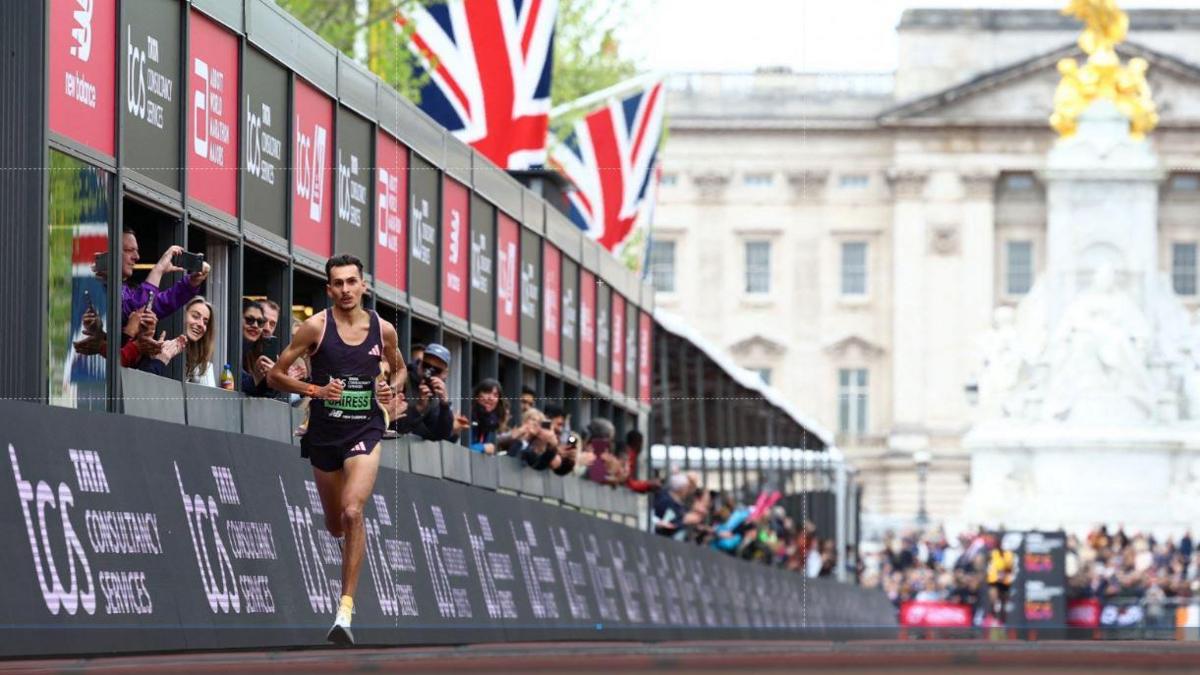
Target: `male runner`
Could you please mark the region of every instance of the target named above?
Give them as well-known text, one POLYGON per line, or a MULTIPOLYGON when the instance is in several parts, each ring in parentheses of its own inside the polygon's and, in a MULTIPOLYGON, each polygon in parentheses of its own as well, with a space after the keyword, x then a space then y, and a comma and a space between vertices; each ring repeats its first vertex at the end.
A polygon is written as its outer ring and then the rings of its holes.
MULTIPOLYGON (((341 602, 327 640, 342 645, 354 645, 351 623, 354 596, 365 549, 363 505, 372 493, 381 454, 378 450, 386 425, 383 407, 404 396, 401 383, 406 380, 406 368, 398 353, 396 328, 373 312, 363 309, 361 300, 365 290, 361 261, 351 255, 340 255, 326 261, 327 293, 334 306, 304 321, 268 374, 269 385, 277 391, 301 393, 312 398, 308 428, 301 442, 301 456, 310 460, 325 516, 326 529, 342 544, 343 553, 341 602), (311 355, 311 385, 288 375, 288 368, 303 354, 311 355), (390 364, 390 378, 385 381, 380 376, 382 359, 390 364)), ((399 413, 407 407, 399 400, 399 413)))

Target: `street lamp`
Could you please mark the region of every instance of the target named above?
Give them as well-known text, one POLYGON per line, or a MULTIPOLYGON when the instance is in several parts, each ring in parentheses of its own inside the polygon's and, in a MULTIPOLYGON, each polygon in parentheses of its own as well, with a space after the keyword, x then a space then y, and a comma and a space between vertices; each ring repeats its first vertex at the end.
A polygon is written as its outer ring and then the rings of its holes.
POLYGON ((913 460, 916 466, 918 481, 918 501, 917 524, 922 527, 928 524, 928 516, 926 508, 926 485, 928 470, 932 458, 930 452, 923 450, 913 452, 913 460))

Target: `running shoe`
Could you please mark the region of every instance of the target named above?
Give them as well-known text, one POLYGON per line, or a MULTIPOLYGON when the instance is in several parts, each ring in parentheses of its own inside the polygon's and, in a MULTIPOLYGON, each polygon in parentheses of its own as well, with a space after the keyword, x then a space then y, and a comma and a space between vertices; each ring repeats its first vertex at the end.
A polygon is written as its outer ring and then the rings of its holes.
POLYGON ((340 646, 353 646, 355 642, 351 627, 352 612, 339 609, 333 624, 327 635, 327 641, 340 646))

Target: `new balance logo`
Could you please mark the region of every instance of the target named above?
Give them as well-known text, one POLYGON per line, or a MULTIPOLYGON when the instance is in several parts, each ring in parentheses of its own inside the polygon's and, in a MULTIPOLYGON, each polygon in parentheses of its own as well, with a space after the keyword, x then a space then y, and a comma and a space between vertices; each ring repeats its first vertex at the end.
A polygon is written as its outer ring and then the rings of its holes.
POLYGON ((240 505, 240 500, 233 479, 232 474, 229 468, 220 466, 212 466, 211 469, 214 480, 216 484, 218 495, 218 499, 222 504, 235 505, 240 505))
POLYGON ((73 17, 77 26, 71 29, 71 35, 75 43, 69 47, 69 53, 84 62, 89 61, 92 42, 92 21, 94 0, 75 0, 79 8, 73 12, 73 17))

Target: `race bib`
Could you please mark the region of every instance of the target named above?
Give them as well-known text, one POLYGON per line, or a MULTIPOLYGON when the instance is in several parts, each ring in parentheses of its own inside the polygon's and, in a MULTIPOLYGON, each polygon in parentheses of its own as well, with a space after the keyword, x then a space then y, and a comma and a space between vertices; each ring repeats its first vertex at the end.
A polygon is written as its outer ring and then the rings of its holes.
POLYGON ((370 417, 375 401, 375 380, 371 377, 363 377, 355 375, 335 376, 344 383, 344 389, 340 398, 333 401, 324 401, 324 406, 330 413, 331 417, 347 420, 365 420, 370 417), (339 411, 339 414, 332 411, 339 411))

